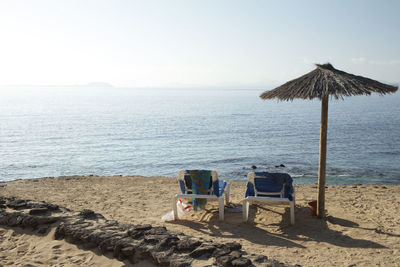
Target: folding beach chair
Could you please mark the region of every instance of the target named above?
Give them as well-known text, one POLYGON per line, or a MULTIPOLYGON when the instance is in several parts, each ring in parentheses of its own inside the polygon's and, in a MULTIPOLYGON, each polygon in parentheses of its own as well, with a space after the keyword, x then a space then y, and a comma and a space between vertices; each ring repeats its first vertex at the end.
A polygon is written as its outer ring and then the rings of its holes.
POLYGON ((291 224, 293 225, 295 222, 295 215, 294 211, 295 205, 295 193, 292 179, 289 174, 285 173, 252 172, 248 174, 247 190, 246 188, 245 198, 243 201, 243 220, 248 221, 249 207, 250 202, 255 202, 257 201, 265 203, 278 204, 284 203, 290 205, 290 210, 291 224))
POLYGON ((216 171, 202 170, 183 170, 179 172, 179 183, 182 194, 176 194, 173 198, 172 205, 173 203, 174 219, 176 220, 178 219, 178 215, 176 203, 178 198, 191 198, 195 199, 193 204, 196 204, 196 201, 200 199, 212 199, 219 200, 219 219, 224 221, 224 199, 223 195, 225 195, 226 203, 229 204, 229 198, 230 184, 226 181, 222 181, 218 179, 218 175, 216 171), (201 182, 202 190, 199 190, 199 184, 195 182, 194 177, 197 174, 205 175, 205 180, 201 182))

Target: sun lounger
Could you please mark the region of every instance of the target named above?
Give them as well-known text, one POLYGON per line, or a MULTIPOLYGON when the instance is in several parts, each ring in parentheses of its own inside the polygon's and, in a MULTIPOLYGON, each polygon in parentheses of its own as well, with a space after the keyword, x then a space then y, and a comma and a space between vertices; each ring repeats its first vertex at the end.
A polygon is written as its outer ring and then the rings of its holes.
POLYGON ((293 184, 292 179, 289 174, 285 173, 252 172, 248 174, 248 179, 247 188, 243 202, 243 220, 248 221, 249 207, 250 202, 255 202, 257 201, 265 203, 276 204, 280 204, 282 203, 289 204, 290 208, 290 216, 292 226, 295 222, 295 216, 294 212, 295 204, 295 193, 293 184))
POLYGON ((176 205, 177 199, 182 198, 191 198, 195 199, 194 204, 196 204, 196 201, 203 199, 205 200, 210 199, 214 199, 219 201, 219 219, 224 221, 224 199, 223 195, 225 195, 226 203, 229 204, 229 196, 230 186, 228 182, 219 180, 218 175, 216 171, 198 170, 183 170, 179 172, 179 183, 182 194, 176 194, 173 199, 172 204, 173 202, 174 220, 178 219, 178 214, 176 205), (198 186, 193 180, 193 174, 201 172, 203 175, 208 173, 209 177, 205 178, 210 180, 203 181, 201 190, 198 186))

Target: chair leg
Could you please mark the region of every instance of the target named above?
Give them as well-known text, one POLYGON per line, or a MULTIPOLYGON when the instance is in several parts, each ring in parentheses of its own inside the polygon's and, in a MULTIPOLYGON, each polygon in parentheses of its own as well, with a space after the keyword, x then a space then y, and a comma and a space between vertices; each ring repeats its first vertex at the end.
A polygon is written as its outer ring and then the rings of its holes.
POLYGON ((225 198, 221 197, 219 199, 219 220, 223 221, 224 219, 224 199, 225 198))
POLYGON ((295 198, 295 193, 294 191, 292 195, 293 199, 294 205, 296 205, 295 198))
POLYGON ((249 202, 247 200, 243 200, 242 207, 243 217, 243 221, 246 221, 244 222, 248 221, 249 207, 249 202))
POLYGON ((290 202, 290 211, 291 221, 291 225, 294 225, 295 223, 295 204, 294 200, 290 202))
POLYGON ((175 196, 174 198, 173 196, 172 205, 174 217, 174 220, 178 220, 178 216, 177 205, 176 206, 177 201, 177 197, 175 196))
POLYGON ((229 195, 230 197, 230 183, 227 183, 227 189, 225 195, 226 200, 226 204, 227 206, 230 202, 229 195))

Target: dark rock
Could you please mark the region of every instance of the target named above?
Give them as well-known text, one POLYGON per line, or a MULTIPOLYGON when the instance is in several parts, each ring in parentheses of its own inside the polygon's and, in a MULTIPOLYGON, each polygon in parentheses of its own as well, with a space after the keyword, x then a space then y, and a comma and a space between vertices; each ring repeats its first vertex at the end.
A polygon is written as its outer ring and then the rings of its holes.
POLYGON ((146 225, 135 225, 131 226, 131 228, 132 230, 143 231, 149 230, 153 227, 149 224, 144 224, 146 225))
POLYGON ((30 207, 33 208, 46 208, 47 210, 54 211, 60 210, 60 207, 57 205, 52 204, 43 202, 39 203, 29 203, 30 207))
POLYGON ((165 227, 163 227, 165 230, 159 230, 150 231, 152 230, 152 226, 148 224, 144 225, 137 225, 129 227, 129 229, 127 233, 130 236, 135 239, 139 239, 143 237, 145 233, 148 234, 157 234, 157 233, 162 231, 164 234, 166 231, 166 230, 165 227))
POLYGON ((128 246, 121 249, 121 254, 126 258, 130 257, 128 256, 133 256, 135 254, 135 250, 133 246, 128 246))
POLYGON ((71 227, 75 227, 82 228, 88 227, 93 225, 93 223, 84 219, 79 218, 78 220, 71 221, 71 227))
POLYGON ((216 261, 219 266, 224 266, 222 267, 228 266, 232 266, 232 261, 241 257, 242 255, 242 253, 238 251, 233 251, 228 254, 222 256, 216 257, 216 261))
POLYGON ((147 259, 152 258, 151 252, 151 248, 144 242, 143 241, 134 245, 135 251, 135 257, 138 259, 147 259))
POLYGON ((164 239, 168 237, 168 235, 164 235, 166 234, 162 235, 145 235, 144 240, 146 243, 155 244, 159 243, 162 239, 164 239))
POLYGON ((232 266, 237 267, 244 267, 251 266, 252 264, 251 260, 243 257, 239 257, 241 258, 236 259, 231 262, 232 266))
POLYGON ((236 250, 237 251, 232 251, 229 255, 234 258, 236 259, 241 257, 242 255, 242 253, 240 251, 236 250))
POLYGON ((195 258, 202 257, 200 256, 207 255, 211 255, 216 249, 216 247, 212 245, 204 245, 204 244, 194 250, 189 254, 190 257, 195 258))
POLYGON ((252 164, 251 169, 257 169, 257 168, 254 164, 253 166, 252 164))
POLYGON ((188 267, 192 265, 192 260, 187 258, 175 258, 170 260, 170 266, 173 267, 188 267))
POLYGON ((83 228, 81 229, 77 228, 79 229, 73 229, 75 230, 71 231, 69 237, 71 237, 74 241, 74 243, 88 243, 88 241, 90 234, 89 234, 87 229, 83 228))
POLYGON ((112 234, 111 233, 103 232, 93 232, 89 234, 88 238, 89 242, 93 243, 94 244, 98 245, 102 242, 108 239, 112 238, 112 234))
POLYGON ((268 261, 268 257, 263 255, 258 255, 254 260, 254 262, 261 263, 266 261, 267 259, 268 261))
MULTIPOLYGON (((17 226, 21 224, 24 218, 22 214, 20 213, 10 213, 8 217, 8 226, 17 226)), ((34 226, 36 226, 35 224, 34 226)))
POLYGON ((36 219, 37 225, 50 224, 54 223, 58 221, 59 221, 60 218, 48 216, 45 216, 41 217, 34 217, 35 221, 36 219))
POLYGON ((177 242, 176 250, 180 252, 187 252, 192 251, 202 244, 200 241, 195 239, 189 238, 186 237, 178 241, 177 242))
POLYGON ((134 251, 134 247, 131 245, 133 245, 131 241, 133 240, 129 238, 125 238, 123 239, 115 241, 113 253, 114 257, 118 258, 118 259, 122 260, 126 258, 129 256, 133 255, 134 251), (126 252, 125 254, 120 252, 125 248, 131 248, 124 251, 126 252))
MULTIPOLYGON (((119 225, 118 221, 114 220, 106 220, 104 223, 103 229, 104 228, 110 229, 113 228, 119 228, 120 225, 119 225)), ((97 216, 101 216, 101 218, 105 218, 100 214, 97 214, 97 216)))
POLYGON ((48 221, 48 217, 44 218, 44 219, 39 221, 38 218, 37 218, 33 216, 24 216, 23 221, 22 219, 20 227, 30 227, 35 228, 39 225, 43 225, 47 223, 48 221))
POLYGON ((100 232, 91 231, 91 232, 86 235, 85 238, 88 242, 89 243, 96 245, 96 246, 99 245, 102 240, 105 240, 101 237, 106 233, 100 232))
POLYGON ((150 229, 145 232, 146 235, 165 235, 167 233, 167 229, 164 227, 154 227, 150 229))
POLYGON ((16 200, 12 200, 7 203, 7 207, 11 209, 18 210, 24 209, 28 208, 27 202, 26 200, 22 200, 14 199, 16 200))
MULTIPOLYGON (((80 241, 81 239, 83 243, 88 244, 90 243, 91 245, 90 238, 91 231, 86 230, 84 231, 83 232, 80 237, 80 241)), ((94 243, 93 246, 94 247, 95 247, 94 243)))
POLYGON ((243 247, 242 246, 240 243, 236 242, 230 242, 223 245, 227 247, 232 251, 235 250, 239 250, 243 247))
POLYGON ((97 217, 95 212, 91 210, 87 209, 85 209, 79 212, 79 216, 85 219, 96 219, 97 217))
POLYGON ((46 234, 47 232, 50 228, 49 226, 42 226, 38 228, 37 232, 40 234, 46 234))
POLYGON ((232 251, 229 248, 225 247, 221 248, 217 248, 214 252, 212 256, 216 258, 221 257, 221 256, 229 254, 232 251))
POLYGON ((217 265, 220 266, 225 267, 230 266, 233 259, 228 255, 222 255, 224 256, 217 257, 216 260, 217 265))
POLYGON ((111 240, 109 239, 107 239, 103 241, 98 245, 99 250, 103 253, 101 254, 105 254, 109 252, 113 252, 114 250, 114 248, 112 244, 111 245, 111 240))
POLYGON ((31 215, 41 215, 46 214, 49 210, 46 208, 34 208, 30 210, 29 213, 31 215))
POLYGON ((65 234, 65 227, 64 223, 62 223, 58 225, 55 231, 55 236, 53 237, 57 240, 60 240, 64 238, 65 234))
POLYGON ((19 212, 7 212, 3 211, 0 215, 0 224, 14 227, 15 226, 26 227, 30 227, 35 228, 39 225, 46 224, 50 224, 55 222, 59 220, 59 219, 60 218, 47 216, 39 217, 34 216, 19 212))
POLYGON ((128 235, 132 237, 134 239, 139 239, 144 236, 144 232, 135 230, 129 230, 128 233, 128 235))
POLYGON ((153 252, 151 253, 153 260, 158 264, 156 265, 163 266, 169 266, 170 264, 170 258, 172 254, 171 251, 166 251, 168 252, 153 252))
POLYGON ((43 202, 34 202, 30 200, 25 200, 19 199, 12 197, 8 198, 2 198, 0 204, 2 204, 6 206, 11 209, 17 210, 26 209, 46 208, 51 211, 55 210, 59 210, 59 206, 43 202))
POLYGON ((172 235, 168 235, 168 236, 164 238, 159 242, 155 248, 158 252, 159 251, 171 248, 176 247, 176 245, 179 239, 177 236, 172 235))

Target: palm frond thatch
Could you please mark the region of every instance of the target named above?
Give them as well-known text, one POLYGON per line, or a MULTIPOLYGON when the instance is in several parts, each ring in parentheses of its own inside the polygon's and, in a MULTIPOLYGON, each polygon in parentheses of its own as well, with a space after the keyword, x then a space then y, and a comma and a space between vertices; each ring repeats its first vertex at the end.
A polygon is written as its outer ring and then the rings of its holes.
POLYGON ((362 95, 369 95, 372 91, 381 94, 393 93, 398 90, 398 86, 387 85, 371 79, 360 76, 354 75, 335 69, 330 63, 321 65, 316 63, 317 68, 309 73, 288 82, 270 91, 267 91, 259 96, 263 99, 277 98, 280 100, 293 100, 294 98, 309 99, 317 98, 321 99, 330 95, 337 99, 345 97, 343 96, 362 95))

